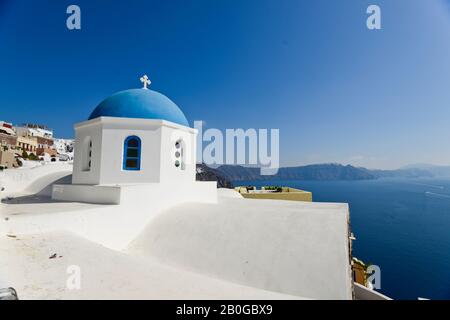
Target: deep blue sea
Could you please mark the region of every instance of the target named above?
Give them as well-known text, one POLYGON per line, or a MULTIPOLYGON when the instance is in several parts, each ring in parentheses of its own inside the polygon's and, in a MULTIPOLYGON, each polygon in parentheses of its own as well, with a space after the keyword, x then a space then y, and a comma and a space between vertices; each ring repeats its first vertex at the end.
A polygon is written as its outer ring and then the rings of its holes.
POLYGON ((345 202, 350 204, 351 228, 357 239, 353 244, 353 256, 363 260, 364 262, 378 265, 381 269, 381 292, 395 299, 416 299, 420 297, 432 299, 450 299, 450 180, 424 179, 381 179, 377 180, 351 181, 282 181, 278 180, 250 182, 246 181, 234 182, 235 185, 253 185, 260 186, 269 185, 288 186, 313 192, 313 202, 345 202))

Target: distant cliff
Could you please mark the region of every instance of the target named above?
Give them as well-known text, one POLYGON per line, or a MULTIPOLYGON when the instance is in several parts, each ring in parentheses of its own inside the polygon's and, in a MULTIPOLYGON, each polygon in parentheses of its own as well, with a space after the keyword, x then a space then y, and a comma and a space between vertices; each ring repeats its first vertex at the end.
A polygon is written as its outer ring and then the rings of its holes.
POLYGON ((209 167, 203 164, 197 164, 196 179, 198 181, 217 181, 217 187, 220 188, 232 188, 232 184, 222 173, 215 169, 209 167))
POLYGON ((316 164, 312 165, 293 167, 281 167, 276 175, 266 176, 260 176, 260 168, 253 168, 229 165, 223 165, 214 170, 219 173, 226 179, 230 181, 249 180, 269 180, 273 179, 280 180, 316 180, 320 181, 343 180, 368 180, 388 177, 393 178, 395 177, 408 178, 433 177, 433 174, 425 170, 417 169, 413 168, 409 169, 387 170, 370 170, 365 168, 348 165, 334 164, 316 164))
POLYGON ((365 169, 354 167, 350 165, 345 166, 340 164, 314 164, 316 165, 311 165, 295 167, 281 167, 276 175, 266 176, 260 176, 260 168, 252 168, 237 166, 224 165, 217 168, 217 171, 221 172, 225 177, 232 181, 243 180, 264 180, 268 179, 287 180, 362 180, 373 179, 377 178, 365 169))
POLYGON ((410 168, 412 169, 408 169, 386 170, 368 170, 368 173, 369 172, 377 178, 430 178, 435 176, 433 173, 427 170, 420 169, 414 168, 410 168))

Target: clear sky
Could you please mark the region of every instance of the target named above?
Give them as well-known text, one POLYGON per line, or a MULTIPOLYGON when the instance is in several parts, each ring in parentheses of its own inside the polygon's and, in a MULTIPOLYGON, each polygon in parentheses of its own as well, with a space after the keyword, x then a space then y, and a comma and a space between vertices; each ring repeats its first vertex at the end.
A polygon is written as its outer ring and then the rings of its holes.
POLYGON ((336 162, 378 168, 394 168, 413 163, 450 164, 450 5, 444 0, 339 0, 301 0, 192 0, 188 1, 38 0, 0 0, 0 119, 14 123, 33 122, 46 124, 54 129, 57 137, 73 137, 73 123, 85 120, 99 102, 116 91, 140 86, 139 77, 146 72, 152 81, 151 88, 165 94, 178 104, 192 125, 194 120, 203 120, 209 128, 280 128, 281 165, 298 165, 310 163, 336 162), (366 28, 366 9, 369 4, 378 4, 382 11, 382 30, 371 31, 366 28), (82 30, 70 32, 66 27, 66 7, 71 4, 80 5, 82 30))

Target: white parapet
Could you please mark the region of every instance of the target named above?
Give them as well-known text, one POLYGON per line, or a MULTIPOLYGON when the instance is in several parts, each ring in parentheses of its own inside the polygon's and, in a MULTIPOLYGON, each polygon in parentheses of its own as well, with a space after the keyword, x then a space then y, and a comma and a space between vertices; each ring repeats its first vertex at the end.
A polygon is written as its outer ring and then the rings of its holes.
POLYGON ((217 191, 216 182, 194 181, 195 182, 175 183, 153 183, 137 184, 115 185, 90 185, 68 184, 53 184, 52 199, 60 201, 80 202, 96 204, 113 204, 136 205, 146 206, 150 200, 159 207, 165 208, 185 202, 217 203, 217 191))
POLYGON ((54 184, 52 192, 52 199, 62 201, 72 201, 88 203, 103 204, 120 204, 121 186, 107 186, 85 185, 63 184, 54 184))

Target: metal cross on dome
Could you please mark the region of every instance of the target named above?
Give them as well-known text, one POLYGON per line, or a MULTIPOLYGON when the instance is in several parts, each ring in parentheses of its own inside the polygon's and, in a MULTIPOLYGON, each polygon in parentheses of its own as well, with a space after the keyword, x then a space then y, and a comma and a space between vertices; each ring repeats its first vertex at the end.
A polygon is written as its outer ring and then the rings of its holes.
POLYGON ((144 88, 143 86, 143 89, 148 89, 147 86, 148 86, 152 83, 151 82, 148 77, 149 76, 145 75, 141 77, 140 80, 143 84, 144 88))

